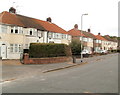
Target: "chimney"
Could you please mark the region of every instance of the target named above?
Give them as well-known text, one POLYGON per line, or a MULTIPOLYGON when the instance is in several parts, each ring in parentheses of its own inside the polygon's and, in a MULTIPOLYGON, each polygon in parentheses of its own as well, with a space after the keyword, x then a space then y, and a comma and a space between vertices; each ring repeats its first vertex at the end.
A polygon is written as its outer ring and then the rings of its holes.
POLYGON ((75 24, 74 27, 74 29, 78 29, 78 24, 75 24))
POLYGON ((99 32, 98 35, 101 35, 99 32))
POLYGON ((52 21, 51 17, 49 17, 45 20, 48 22, 52 22, 52 21))
POLYGON ((9 9, 10 14, 11 13, 15 13, 14 14, 16 13, 16 9, 12 7, 9 9))
POLYGON ((88 32, 91 32, 90 28, 89 30, 88 28, 88 32))

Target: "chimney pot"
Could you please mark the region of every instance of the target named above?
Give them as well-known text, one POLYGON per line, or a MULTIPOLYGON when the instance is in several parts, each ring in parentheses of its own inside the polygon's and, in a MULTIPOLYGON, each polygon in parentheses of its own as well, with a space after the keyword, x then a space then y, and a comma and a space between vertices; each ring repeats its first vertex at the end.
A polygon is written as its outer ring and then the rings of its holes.
POLYGON ((14 14, 16 13, 16 9, 12 7, 9 9, 10 14, 11 13, 15 13, 14 14))
POLYGON ((74 29, 78 29, 78 24, 75 24, 74 27, 74 29))
POLYGON ((91 32, 90 28, 89 30, 88 28, 88 32, 91 32))
POLYGON ((46 20, 46 21, 51 22, 52 22, 51 16, 50 18, 49 16, 46 20))
POLYGON ((98 35, 101 35, 99 32, 98 35))

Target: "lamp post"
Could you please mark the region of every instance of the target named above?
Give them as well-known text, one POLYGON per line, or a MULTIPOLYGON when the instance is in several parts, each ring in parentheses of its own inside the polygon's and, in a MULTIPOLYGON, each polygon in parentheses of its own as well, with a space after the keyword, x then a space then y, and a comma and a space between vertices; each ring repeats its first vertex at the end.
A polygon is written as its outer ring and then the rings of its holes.
POLYGON ((83 43, 83 39, 82 32, 82 28, 83 24, 82 26, 83 22, 83 16, 85 15, 89 15, 87 14, 82 14, 81 17, 81 62, 83 62, 82 59, 83 59, 82 50, 83 44, 82 46, 83 43))

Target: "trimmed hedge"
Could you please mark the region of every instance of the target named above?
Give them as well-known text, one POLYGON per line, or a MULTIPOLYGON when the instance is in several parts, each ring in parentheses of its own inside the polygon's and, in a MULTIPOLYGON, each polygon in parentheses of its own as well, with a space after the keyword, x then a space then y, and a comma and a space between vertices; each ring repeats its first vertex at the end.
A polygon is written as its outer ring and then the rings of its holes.
POLYGON ((30 46, 29 52, 30 58, 39 58, 52 57, 67 56, 71 56, 71 50, 69 46, 64 44, 60 44, 50 43, 31 43, 30 46))

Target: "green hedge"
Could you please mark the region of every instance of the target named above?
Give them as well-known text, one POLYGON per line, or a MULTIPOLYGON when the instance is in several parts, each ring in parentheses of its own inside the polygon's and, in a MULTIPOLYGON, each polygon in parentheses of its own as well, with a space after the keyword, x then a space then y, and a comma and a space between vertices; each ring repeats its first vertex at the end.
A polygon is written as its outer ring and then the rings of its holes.
POLYGON ((29 54, 31 58, 39 58, 52 57, 67 56, 71 56, 71 50, 69 46, 64 44, 60 44, 50 43, 31 43, 30 45, 29 54))

